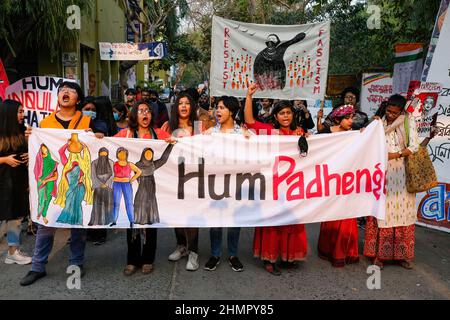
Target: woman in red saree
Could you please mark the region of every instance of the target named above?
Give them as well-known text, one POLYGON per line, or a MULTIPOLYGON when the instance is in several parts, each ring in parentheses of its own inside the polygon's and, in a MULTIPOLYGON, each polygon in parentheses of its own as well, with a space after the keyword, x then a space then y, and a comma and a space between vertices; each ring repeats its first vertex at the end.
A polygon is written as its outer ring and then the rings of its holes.
MULTIPOLYGON (((342 220, 322 222, 320 232, 318 244, 318 253, 320 258, 330 261, 334 267, 343 267, 347 264, 359 262, 358 245, 358 230, 356 218, 342 220)), ((334 126, 325 129, 320 133, 331 133, 348 131, 352 129, 352 121, 354 110, 353 105, 343 105, 333 110, 331 117, 335 124, 334 126)))
MULTIPOLYGON (((274 275, 279 275, 282 273, 276 264, 279 257, 281 260, 281 266, 286 268, 295 267, 297 262, 305 260, 308 245, 305 227, 302 223, 293 225, 266 227, 259 227, 255 228, 253 247, 253 256, 263 259, 265 270, 274 275)), ((256 84, 252 84, 249 88, 246 99, 244 114, 247 127, 254 130, 256 134, 279 135, 294 135, 301 136, 305 133, 301 128, 296 126, 294 119, 294 112, 292 104, 287 101, 281 101, 276 104, 272 110, 273 124, 267 123, 263 123, 256 121, 253 115, 253 108, 252 97, 258 88, 256 84)))

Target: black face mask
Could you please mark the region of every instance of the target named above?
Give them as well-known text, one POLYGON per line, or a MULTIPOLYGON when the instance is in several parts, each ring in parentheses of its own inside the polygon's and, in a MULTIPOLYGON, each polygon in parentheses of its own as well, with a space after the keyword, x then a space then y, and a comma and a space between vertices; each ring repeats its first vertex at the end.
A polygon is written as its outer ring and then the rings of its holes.
POLYGON ((153 97, 149 99, 150 101, 155 102, 157 101, 157 98, 153 97))

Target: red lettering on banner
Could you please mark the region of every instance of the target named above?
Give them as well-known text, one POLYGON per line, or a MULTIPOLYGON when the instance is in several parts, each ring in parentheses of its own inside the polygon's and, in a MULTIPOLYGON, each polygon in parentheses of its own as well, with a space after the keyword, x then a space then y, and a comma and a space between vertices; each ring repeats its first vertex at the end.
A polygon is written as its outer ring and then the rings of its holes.
POLYGON ((352 172, 348 172, 343 175, 342 194, 345 195, 351 194, 353 192, 354 188, 353 181, 354 183, 355 178, 354 174, 352 172))
POLYGON ((353 172, 330 173, 329 168, 327 164, 319 165, 315 165, 315 173, 313 179, 309 181, 305 181, 304 171, 295 172, 296 161, 292 158, 287 156, 279 156, 275 160, 272 172, 273 174, 273 200, 279 200, 280 186, 287 185, 286 200, 289 201, 316 198, 334 196, 367 193, 372 193, 377 200, 379 200, 382 192, 386 195, 385 184, 385 174, 380 168, 381 164, 377 164, 372 171, 368 168, 359 169, 353 172), (282 165, 288 166, 285 170, 279 171, 282 165), (362 191, 362 179, 365 179, 365 187, 362 191))
POLYGON ((316 61, 316 74, 314 79, 314 83, 315 85, 313 89, 313 94, 320 94, 322 90, 321 85, 321 73, 320 75, 321 67, 321 62, 322 62, 320 58, 323 56, 323 47, 324 45, 321 36, 326 33, 324 29, 320 29, 319 32, 319 39, 317 43, 316 56, 317 60, 316 61))
POLYGON ((317 51, 317 57, 322 57, 323 55, 323 48, 319 48, 317 51))
MULTIPOLYGON (((229 58, 229 54, 228 50, 224 50, 224 64, 223 83, 223 88, 226 89, 227 80, 229 79, 229 76, 227 71, 225 70, 228 70, 228 62, 229 61, 225 60, 229 58)), ((227 49, 229 48, 228 43, 228 38, 230 38, 230 29, 226 27, 224 29, 224 48, 227 49)))
POLYGON ((36 109, 36 103, 35 92, 31 91, 25 91, 24 94, 25 99, 24 100, 24 105, 28 107, 29 109, 34 110, 36 109))
POLYGON ((306 191, 306 196, 309 200, 309 198, 321 197, 323 196, 322 191, 322 184, 320 165, 316 165, 315 168, 315 172, 316 176, 315 177, 308 185, 306 191), (311 191, 314 186, 316 187, 316 191, 315 192, 311 191))
POLYGON ((296 200, 300 200, 304 199, 305 194, 304 185, 304 175, 303 171, 298 173, 294 174, 289 178, 286 181, 289 186, 290 184, 289 190, 288 188, 286 199, 289 201, 296 200), (299 190, 295 194, 293 193, 297 190, 299 190), (291 183, 296 180, 296 182, 292 184, 291 183))
POLYGON ((335 180, 336 190, 336 195, 340 195, 341 193, 341 176, 338 174, 329 174, 328 169, 328 165, 324 165, 324 174, 323 172, 324 178, 325 192, 325 196, 329 196, 330 194, 330 184, 331 180, 335 180))
POLYGON ((280 156, 276 158, 275 163, 273 169, 273 196, 274 200, 278 200, 278 188, 281 183, 285 180, 292 174, 295 167, 295 160, 289 157, 285 156, 280 156), (282 162, 287 162, 289 163, 289 167, 287 171, 280 176, 278 175, 278 171, 279 163, 282 162))

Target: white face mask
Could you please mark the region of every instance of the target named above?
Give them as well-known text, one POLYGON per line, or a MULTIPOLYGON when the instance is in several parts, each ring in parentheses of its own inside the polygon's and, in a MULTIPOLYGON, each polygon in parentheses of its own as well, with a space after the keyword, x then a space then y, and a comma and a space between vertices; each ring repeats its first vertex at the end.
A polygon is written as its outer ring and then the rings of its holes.
POLYGON ((96 118, 96 112, 94 111, 83 111, 83 115, 88 116, 93 120, 96 118))

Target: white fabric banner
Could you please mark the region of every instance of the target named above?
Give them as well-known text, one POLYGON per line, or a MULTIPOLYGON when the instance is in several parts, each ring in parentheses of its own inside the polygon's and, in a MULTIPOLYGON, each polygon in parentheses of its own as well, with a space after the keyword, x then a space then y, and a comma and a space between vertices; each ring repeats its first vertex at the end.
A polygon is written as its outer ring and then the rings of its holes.
POLYGON ((247 89, 251 83, 257 83, 261 89, 255 94, 255 98, 270 98, 291 100, 298 99, 322 100, 326 92, 329 54, 330 28, 330 21, 313 24, 299 25, 262 25, 246 23, 229 20, 214 16, 212 26, 211 73, 211 96, 231 95, 238 97, 245 97, 247 89))
POLYGON ((18 101, 24 106, 25 120, 26 124, 37 128, 41 120, 53 112, 58 111, 58 88, 61 83, 66 81, 75 82, 75 80, 56 77, 44 76, 33 76, 20 79, 6 88, 6 98, 18 101))
POLYGON ((248 139, 242 135, 228 134, 199 135, 180 139, 173 145, 163 141, 119 138, 97 139, 89 132, 52 129, 34 129, 29 142, 30 161, 29 166, 32 220, 36 222, 56 227, 83 227, 102 228, 117 223, 116 228, 129 228, 132 221, 135 227, 243 227, 284 225, 344 219, 369 215, 385 219, 385 195, 384 191, 387 156, 384 131, 381 122, 375 121, 364 131, 317 135, 309 137, 309 151, 306 157, 299 156, 296 136, 252 136, 248 139), (121 152, 119 147, 125 147, 128 152, 121 152), (135 171, 142 174, 135 180, 135 171))
POLYGON ((431 82, 436 82, 442 84, 442 88, 437 102, 438 108, 437 128, 438 130, 437 135, 431 141, 428 146, 428 150, 434 165, 440 184, 426 193, 418 194, 417 198, 418 208, 418 217, 420 222, 438 229, 450 232, 450 207, 449 203, 450 197, 450 95, 450 60, 448 57, 450 50, 450 15, 447 14, 444 21, 433 57, 426 81, 431 82))
POLYGON ((367 114, 369 118, 373 116, 376 112, 380 106, 382 102, 387 100, 393 93, 393 80, 390 73, 363 73, 362 79, 361 96, 361 110, 367 114))

